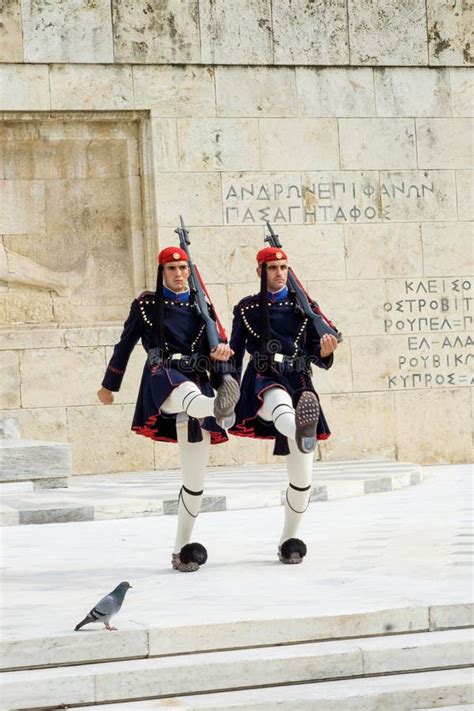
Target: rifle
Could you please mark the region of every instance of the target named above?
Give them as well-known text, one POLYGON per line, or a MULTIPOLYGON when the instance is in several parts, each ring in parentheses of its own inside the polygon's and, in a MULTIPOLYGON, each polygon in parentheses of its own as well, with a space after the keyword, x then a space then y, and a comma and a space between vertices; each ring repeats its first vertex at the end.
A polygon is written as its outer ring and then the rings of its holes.
POLYGON ((211 353, 220 343, 227 342, 227 337, 223 327, 216 314, 216 321, 211 317, 209 309, 209 305, 206 299, 208 295, 205 285, 197 268, 192 259, 189 248, 190 243, 189 234, 184 223, 183 217, 180 214, 181 227, 176 228, 175 231, 179 236, 180 246, 187 254, 190 271, 190 275, 188 279, 190 291, 194 296, 197 311, 205 323, 206 333, 211 353))
MULTIPOLYGON (((296 296, 297 303, 302 312, 310 319, 314 327, 319 338, 326 334, 332 335, 336 337, 339 343, 342 341, 342 334, 336 328, 322 313, 317 303, 309 297, 303 286, 296 276, 291 267, 288 267, 288 284, 289 288, 296 296)), ((278 236, 271 226, 270 222, 266 221, 266 225, 270 234, 265 236, 265 240, 273 247, 283 249, 278 236)))

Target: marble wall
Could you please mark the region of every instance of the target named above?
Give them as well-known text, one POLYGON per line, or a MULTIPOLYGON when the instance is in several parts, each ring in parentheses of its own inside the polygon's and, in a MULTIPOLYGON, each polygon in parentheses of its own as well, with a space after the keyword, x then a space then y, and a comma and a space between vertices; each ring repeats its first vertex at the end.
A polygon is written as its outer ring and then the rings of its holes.
MULTIPOLYGON (((254 253, 263 243, 263 220, 271 219, 299 276, 345 336, 332 371, 314 375, 334 435, 317 452, 324 459, 387 457, 424 463, 471 461, 472 299, 472 83, 469 30, 470 3, 419 2, 384 4, 371 1, 251 0, 241 4, 198 0, 150 2, 80 0, 68 14, 50 2, 0 1, 0 223, 0 363, 0 413, 18 416, 25 436, 71 442, 75 473, 177 466, 176 447, 141 439, 129 431, 144 353, 137 347, 114 407, 99 406, 95 394, 133 295, 154 284, 156 250, 175 241, 174 229, 182 212, 190 230, 193 252, 224 322, 230 328, 233 303, 257 288, 254 253)), ((236 438, 228 445, 211 448, 215 464, 271 460, 271 447, 236 438)))

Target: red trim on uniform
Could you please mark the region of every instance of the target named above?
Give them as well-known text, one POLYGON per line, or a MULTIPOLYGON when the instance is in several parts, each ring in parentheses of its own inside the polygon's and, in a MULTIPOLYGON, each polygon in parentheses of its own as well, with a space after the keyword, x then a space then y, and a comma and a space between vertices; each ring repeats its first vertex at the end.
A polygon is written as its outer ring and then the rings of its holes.
POLYGON ((107 367, 107 370, 109 370, 114 373, 119 374, 124 374, 125 372, 125 370, 123 370, 115 368, 109 364, 107 367))
MULTIPOLYGON (((235 426, 235 430, 231 428, 230 433, 235 436, 266 440, 271 439, 275 439, 276 435, 272 435, 264 436, 255 434, 255 426, 251 427, 245 424, 249 421, 255 420, 259 416, 257 412, 254 416, 245 418, 241 423, 235 426)), ((262 394, 271 388, 277 387, 288 393, 288 391, 281 384, 273 384, 264 388, 257 394, 257 398, 263 403, 263 399, 262 394)), ((323 440, 327 439, 332 435, 329 433, 321 433, 316 436, 316 440, 323 440)), ((265 422, 269 422, 277 429, 272 421, 264 420, 264 418, 260 418, 265 422)))
MULTIPOLYGON (((161 441, 171 443, 176 443, 178 439, 170 438, 158 434, 154 426, 160 415, 159 413, 149 417, 144 426, 135 426, 131 428, 136 434, 149 438, 155 441, 161 441)), ((228 441, 228 438, 220 432, 216 432, 205 430, 209 432, 210 436, 210 445, 219 444, 228 441)))

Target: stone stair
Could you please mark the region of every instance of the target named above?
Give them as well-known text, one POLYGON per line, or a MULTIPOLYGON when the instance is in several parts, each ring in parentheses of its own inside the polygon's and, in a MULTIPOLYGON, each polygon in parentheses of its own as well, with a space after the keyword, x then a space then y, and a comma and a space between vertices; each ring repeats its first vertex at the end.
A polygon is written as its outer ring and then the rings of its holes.
POLYGON ((473 653, 471 620, 472 605, 423 606, 363 612, 356 614, 218 623, 189 627, 129 629, 113 633, 95 629, 68 635, 8 641, 2 644, 2 674, 3 704, 11 711, 45 709, 94 704, 93 708, 149 709, 153 708, 270 710, 331 709, 342 708, 346 711, 397 710, 465 704, 471 702, 473 653))
POLYGON ((71 458, 70 445, 66 443, 50 442, 22 439, 19 430, 18 421, 14 418, 8 418, 0 421, 0 484, 2 493, 23 493, 38 489, 48 489, 68 486, 68 481, 71 474, 71 458))

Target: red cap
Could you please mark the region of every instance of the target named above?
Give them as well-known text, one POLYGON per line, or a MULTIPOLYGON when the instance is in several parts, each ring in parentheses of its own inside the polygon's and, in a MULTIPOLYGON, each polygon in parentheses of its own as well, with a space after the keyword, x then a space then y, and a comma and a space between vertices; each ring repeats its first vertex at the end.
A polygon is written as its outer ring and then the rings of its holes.
POLYGON ((260 250, 256 255, 257 261, 259 265, 273 261, 283 260, 287 260, 287 255, 282 248, 267 247, 260 250))
POLYGON ((159 252, 157 260, 159 265, 163 265, 171 262, 184 261, 188 262, 188 257, 185 251, 179 247, 172 246, 163 249, 159 252))

